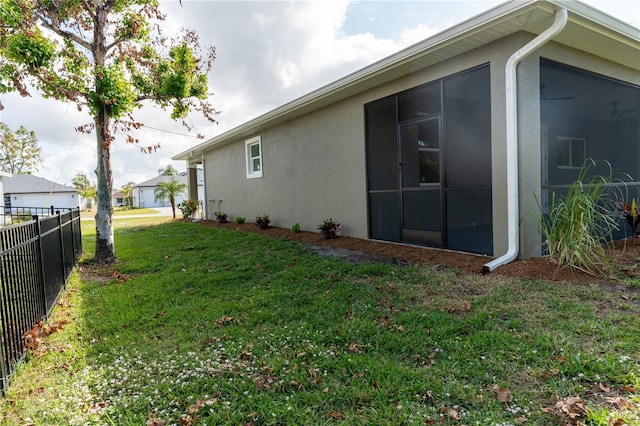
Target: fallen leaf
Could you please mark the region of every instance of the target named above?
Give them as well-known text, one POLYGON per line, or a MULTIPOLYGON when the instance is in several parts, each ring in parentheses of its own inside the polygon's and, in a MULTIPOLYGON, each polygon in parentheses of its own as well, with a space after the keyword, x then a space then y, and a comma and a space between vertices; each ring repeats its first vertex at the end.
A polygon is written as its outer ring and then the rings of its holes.
POLYGON ((527 420, 528 419, 524 416, 518 416, 520 417, 516 417, 514 420, 517 424, 521 424, 526 422, 527 420))
POLYGON ((583 415, 587 415, 587 409, 583 401, 578 397, 569 397, 565 399, 556 402, 556 415, 562 420, 566 420, 564 424, 574 424, 577 419, 583 415), (570 423, 572 420, 574 423, 570 423))
POLYGON ((562 355, 557 355, 552 358, 555 362, 556 361, 560 363, 563 363, 567 361, 567 358, 562 355))
POLYGON ((351 352, 359 354, 362 353, 362 348, 364 347, 360 344, 356 342, 352 342, 349 346, 348 348, 351 352))
POLYGON ((465 312, 470 310, 472 306, 470 302, 466 300, 463 301, 452 306, 451 306, 444 308, 444 310, 450 313, 458 313, 465 312))
POLYGON ((608 393, 611 391, 611 388, 606 386, 601 383, 599 383, 599 387, 603 392, 608 393))
POLYGON ((608 403, 617 408, 620 409, 632 408, 632 405, 625 399, 619 396, 615 397, 605 397, 605 399, 608 403))
POLYGON ((344 420, 345 418, 346 417, 342 414, 334 410, 332 410, 329 414, 331 417, 337 420, 344 420))
POLYGON ((509 401, 510 397, 510 393, 508 389, 504 387, 498 387, 497 391, 496 389, 497 395, 497 399, 499 402, 506 403, 509 401))
POLYGON ((618 387, 620 388, 619 389, 624 392, 635 393, 637 392, 636 388, 634 386, 622 385, 618 387))
POLYGON ((448 416, 453 419, 456 420, 460 420, 460 416, 457 410, 453 409, 454 408, 449 408, 447 412, 448 416))
POLYGON ((550 378, 559 374, 559 370, 557 369, 552 369, 547 372, 542 372, 541 375, 542 378, 546 379, 550 378))

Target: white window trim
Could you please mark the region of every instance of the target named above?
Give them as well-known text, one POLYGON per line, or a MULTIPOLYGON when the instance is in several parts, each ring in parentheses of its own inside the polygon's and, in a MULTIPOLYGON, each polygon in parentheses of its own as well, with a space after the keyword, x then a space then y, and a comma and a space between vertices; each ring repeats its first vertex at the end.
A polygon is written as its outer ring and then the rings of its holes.
POLYGON ((580 169, 586 160, 586 139, 582 138, 567 136, 558 136, 557 139, 559 143, 569 143, 569 160, 570 164, 558 164, 557 167, 559 169, 580 169), (583 148, 584 158, 578 159, 573 159, 573 144, 578 144, 582 144, 583 148))
POLYGON ((246 173, 247 179, 258 178, 263 176, 263 153, 261 143, 261 136, 258 136, 245 141, 246 173), (260 156, 253 158, 251 155, 251 147, 257 144, 259 147, 260 156), (253 170, 253 159, 258 158, 260 161, 260 170, 256 171, 253 170))

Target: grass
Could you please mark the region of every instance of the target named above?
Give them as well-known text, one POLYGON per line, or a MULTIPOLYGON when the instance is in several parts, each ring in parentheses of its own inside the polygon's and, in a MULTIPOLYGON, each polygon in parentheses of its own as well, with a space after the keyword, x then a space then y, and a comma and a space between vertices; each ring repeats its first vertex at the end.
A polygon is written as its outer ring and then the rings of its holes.
MULTIPOLYGON (((3 425, 98 424, 134 425, 305 424, 346 424, 545 425, 559 424, 563 410, 574 410, 584 424, 603 425, 621 418, 629 424, 639 424, 640 346, 640 294, 632 288, 601 285, 568 285, 486 276, 471 276, 427 266, 404 266, 370 263, 357 265, 308 253, 301 245, 264 236, 182 222, 161 222, 154 217, 116 221, 116 245, 120 262, 107 269, 98 268, 87 254, 49 322, 65 324, 64 329, 51 335, 22 363, 5 399, 0 404, 3 425)), ((83 223, 86 252, 93 253, 91 226, 83 223)))
MULTIPOLYGON (((139 215, 156 214, 160 213, 156 210, 151 208, 138 208, 118 207, 114 207, 114 217, 122 216, 139 215)), ((93 211, 81 211, 81 218, 94 218, 96 213, 93 211)))

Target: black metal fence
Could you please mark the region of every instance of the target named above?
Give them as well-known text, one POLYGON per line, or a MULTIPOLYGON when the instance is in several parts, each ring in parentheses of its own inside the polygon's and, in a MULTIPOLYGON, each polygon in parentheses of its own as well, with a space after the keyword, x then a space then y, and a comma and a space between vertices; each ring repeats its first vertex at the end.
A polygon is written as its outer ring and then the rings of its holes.
POLYGON ((4 226, 28 221, 32 220, 33 216, 50 216, 75 210, 77 208, 57 208, 53 206, 47 207, 5 207, 0 208, 3 212, 0 218, 0 226, 4 226))
POLYGON ((1 366, 0 393, 4 394, 17 364, 24 355, 26 349, 23 337, 41 319, 48 317, 67 281, 82 251, 79 209, 71 211, 47 217, 33 216, 30 221, 0 228, 0 323, 2 338, 0 344, 1 366))

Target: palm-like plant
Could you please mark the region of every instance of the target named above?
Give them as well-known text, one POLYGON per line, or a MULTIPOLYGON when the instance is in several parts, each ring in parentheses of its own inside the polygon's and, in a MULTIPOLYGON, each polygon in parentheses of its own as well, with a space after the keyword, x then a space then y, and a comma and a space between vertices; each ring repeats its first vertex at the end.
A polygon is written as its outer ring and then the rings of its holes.
POLYGON ((175 197, 180 194, 185 192, 187 188, 187 184, 179 182, 178 180, 173 177, 167 182, 159 182, 154 190, 155 201, 160 201, 165 199, 169 200, 172 208, 173 218, 176 219, 176 208, 175 197))

